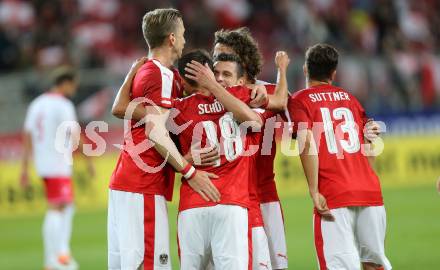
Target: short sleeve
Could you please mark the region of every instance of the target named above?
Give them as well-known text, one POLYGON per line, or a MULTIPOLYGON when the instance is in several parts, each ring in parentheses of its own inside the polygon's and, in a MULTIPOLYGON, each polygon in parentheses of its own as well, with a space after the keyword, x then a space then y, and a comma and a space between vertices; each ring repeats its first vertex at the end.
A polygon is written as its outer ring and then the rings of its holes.
POLYGON ((67 101, 65 105, 63 105, 62 115, 60 115, 61 117, 61 121, 77 121, 76 113, 75 112, 75 108, 72 102, 68 101, 67 101))
POLYGON ((267 94, 272 95, 275 93, 276 85, 274 84, 267 84, 263 85, 265 86, 267 93, 267 94))
POLYGON ((270 112, 264 109, 260 108, 253 108, 252 110, 256 112, 259 116, 261 119, 264 124, 266 120, 271 116, 270 112))
POLYGON ((154 65, 152 65, 150 69, 145 70, 143 74, 142 82, 144 85, 144 97, 147 98, 145 105, 155 105, 166 108, 171 108, 173 104, 172 103, 172 98, 174 74, 172 71, 158 63, 157 61, 153 60, 154 65))
POLYGON ((311 115, 306 105, 300 100, 295 97, 291 97, 288 102, 288 111, 290 118, 292 127, 292 131, 294 135, 297 133, 299 127, 304 128, 311 129, 313 124, 313 122, 311 118, 311 115))
POLYGON ((180 99, 175 99, 172 101, 173 107, 174 108, 171 108, 167 123, 167 129, 173 134, 179 134, 179 126, 185 124, 185 116, 184 114, 185 110, 183 101, 180 99))
POLYGON ((265 123, 267 119, 268 119, 277 115, 277 114, 270 110, 268 110, 261 108, 253 108, 253 110, 259 114, 263 121, 263 123, 265 123))

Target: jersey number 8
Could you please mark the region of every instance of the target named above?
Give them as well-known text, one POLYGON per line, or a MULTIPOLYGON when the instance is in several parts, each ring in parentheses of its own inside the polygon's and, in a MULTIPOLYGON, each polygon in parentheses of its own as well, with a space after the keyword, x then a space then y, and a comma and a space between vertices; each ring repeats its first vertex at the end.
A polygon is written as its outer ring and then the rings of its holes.
MULTIPOLYGON (((235 122, 230 113, 227 113, 219 119, 219 125, 221 133, 221 138, 220 140, 222 144, 226 160, 230 162, 236 159, 243 151, 243 144, 240 129, 236 121, 235 122)), ((213 121, 203 121, 203 126, 207 136, 207 139, 211 145, 219 146, 220 145, 217 132, 216 125, 213 121)), ((220 160, 218 158, 216 166, 220 166, 220 160)))

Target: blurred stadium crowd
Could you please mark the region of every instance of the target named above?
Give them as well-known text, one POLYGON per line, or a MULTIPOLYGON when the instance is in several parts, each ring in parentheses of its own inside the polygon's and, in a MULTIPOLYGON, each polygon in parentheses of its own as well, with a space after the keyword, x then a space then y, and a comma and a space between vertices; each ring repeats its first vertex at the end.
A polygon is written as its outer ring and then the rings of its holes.
POLYGON ((258 41, 266 62, 261 79, 270 81, 274 79, 273 53, 279 49, 287 50, 296 63, 290 72, 290 89, 295 90, 303 88, 302 69, 303 53, 309 45, 319 42, 327 42, 339 48, 343 55, 338 73, 338 82, 357 96, 371 113, 393 113, 423 111, 436 111, 440 101, 440 59, 438 54, 440 46, 440 2, 435 0, 370 0, 203 0, 146 1, 142 0, 1 0, 0 7, 0 74, 33 70, 46 70, 62 64, 71 64, 82 69, 99 68, 111 74, 123 75, 132 61, 147 52, 140 27, 141 19, 146 11, 159 7, 175 7, 183 11, 186 28, 186 50, 199 47, 210 49, 214 32, 219 29, 248 26, 258 41))

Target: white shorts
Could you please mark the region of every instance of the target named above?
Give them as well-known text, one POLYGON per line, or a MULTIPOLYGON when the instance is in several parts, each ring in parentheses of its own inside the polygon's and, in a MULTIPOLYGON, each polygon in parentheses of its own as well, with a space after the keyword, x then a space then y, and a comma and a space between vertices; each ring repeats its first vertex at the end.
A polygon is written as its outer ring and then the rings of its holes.
POLYGON ((210 261, 213 261, 215 270, 248 270, 249 258, 248 239, 248 218, 247 209, 239 206, 231 205, 215 205, 217 206, 194 208, 186 210, 179 213, 178 220, 178 238, 181 270, 205 270, 210 261))
POLYGON ((361 262, 367 262, 382 265, 385 270, 392 269, 391 265, 385 254, 384 245, 386 226, 386 215, 384 206, 375 206, 373 207, 351 207, 332 209, 331 212, 335 218, 334 222, 322 220, 320 215, 314 215, 314 223, 315 245, 317 252, 318 262, 321 270, 345 269, 350 270, 361 270, 361 262))
POLYGON ((108 218, 108 270, 136 270, 144 262, 144 269, 153 270, 157 269, 164 270, 171 270, 169 239, 169 228, 166 202, 164 197, 159 195, 150 195, 112 190, 110 190, 109 195, 108 218))
POLYGON ((268 240, 269 249, 272 267, 274 269, 287 269, 288 267, 287 248, 286 243, 283 214, 279 200, 276 202, 272 202, 264 203, 260 204, 262 214, 264 223, 264 227, 268 240))
POLYGON ((252 270, 272 270, 270 255, 268 244, 268 240, 265 231, 263 227, 253 227, 252 230, 252 270))

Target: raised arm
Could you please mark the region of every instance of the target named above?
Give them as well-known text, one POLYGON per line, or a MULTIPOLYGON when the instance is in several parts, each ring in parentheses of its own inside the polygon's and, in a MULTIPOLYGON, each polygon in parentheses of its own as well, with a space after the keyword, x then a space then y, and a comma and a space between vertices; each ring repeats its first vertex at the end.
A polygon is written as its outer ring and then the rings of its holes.
POLYGON ((270 110, 277 111, 283 111, 287 108, 288 95, 287 70, 290 61, 289 57, 286 52, 282 51, 278 51, 275 57, 275 61, 277 68, 277 82, 274 94, 272 95, 268 95, 268 104, 266 108, 270 110))
MULTIPOLYGON (((126 76, 125 79, 116 96, 112 108, 112 113, 116 118, 124 119, 126 115, 126 112, 131 100, 130 94, 132 83, 136 73, 143 64, 148 60, 147 57, 143 57, 136 60, 133 64, 126 76)), ((145 107, 140 104, 138 104, 134 110, 130 120, 134 120, 138 121, 144 118, 147 113, 145 107)))
POLYGON ((185 69, 186 73, 187 71, 186 77, 193 80, 197 82, 200 87, 206 89, 211 92, 224 107, 228 111, 233 113, 234 119, 241 123, 244 122, 249 122, 251 127, 260 128, 263 123, 261 117, 246 104, 242 101, 237 98, 230 93, 222 86, 216 82, 214 75, 211 69, 207 66, 205 66, 195 61, 190 62, 185 69))

